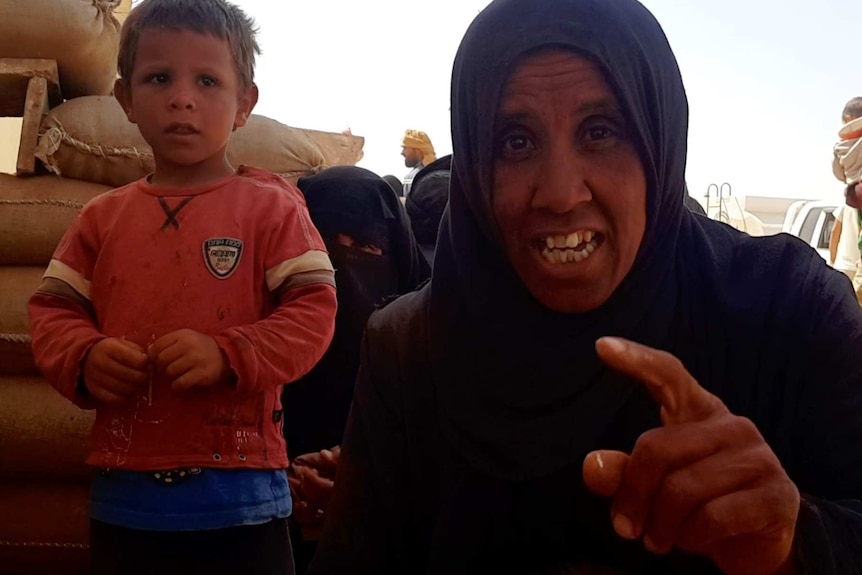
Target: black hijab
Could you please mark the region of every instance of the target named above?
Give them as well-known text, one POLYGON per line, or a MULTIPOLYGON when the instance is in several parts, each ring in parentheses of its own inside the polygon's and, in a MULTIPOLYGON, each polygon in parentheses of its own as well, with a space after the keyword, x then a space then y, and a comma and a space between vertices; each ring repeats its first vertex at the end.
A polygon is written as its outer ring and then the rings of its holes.
POLYGON ((417 241, 427 260, 432 264, 441 219, 448 202, 449 184, 451 177, 451 168, 452 156, 448 155, 439 159, 422 169, 413 180, 411 191, 406 200, 405 205, 417 241))
MULTIPOLYGON (((792 400, 792 393, 779 392, 772 403, 755 401, 784 376, 789 362, 804 362, 808 352, 779 351, 774 347, 781 324, 800 308, 797 297, 809 282, 823 283, 824 266, 796 242, 784 237, 756 240, 684 210, 688 105, 678 65, 662 30, 648 10, 633 0, 497 0, 478 16, 466 34, 455 61, 452 83, 452 137, 454 154, 449 207, 441 225, 431 286, 430 328, 433 374, 443 435, 459 455, 482 472, 512 480, 536 478, 578 461, 603 441, 625 406, 644 401, 643 388, 602 366, 594 349, 596 339, 612 334, 675 353, 706 388, 722 396, 740 414, 769 416, 752 412, 792 400), (639 152, 647 182, 647 222, 642 244, 630 273, 605 304, 586 314, 559 314, 540 305, 524 287, 506 259, 492 211, 493 128, 504 85, 520 59, 539 48, 558 47, 591 60, 605 76, 627 118, 628 133, 639 152), (788 277, 797 283, 787 291, 788 277)), ((659 425, 658 408, 645 400, 647 425, 659 425)))
POLYGON ((297 185, 305 196, 310 216, 325 242, 335 269, 338 303, 333 342, 322 359, 308 375, 286 386, 282 396, 285 413, 284 431, 290 457, 332 447, 340 443, 349 408, 358 367, 361 338, 369 315, 389 297, 411 291, 430 276, 430 270, 414 239, 406 211, 388 184, 370 171, 355 167, 334 167, 316 175, 300 179, 297 185), (384 255, 369 254, 358 249, 341 245, 334 239, 337 234, 350 235, 356 242, 381 248, 384 255))
POLYGON ((392 175, 385 175, 381 178, 387 182, 399 198, 403 196, 403 184, 396 176, 392 175))

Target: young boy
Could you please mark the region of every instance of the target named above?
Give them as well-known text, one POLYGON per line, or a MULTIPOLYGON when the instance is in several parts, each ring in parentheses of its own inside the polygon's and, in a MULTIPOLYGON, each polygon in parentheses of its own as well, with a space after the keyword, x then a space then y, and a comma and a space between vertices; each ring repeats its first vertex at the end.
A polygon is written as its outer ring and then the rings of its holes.
POLYGON ((833 172, 842 183, 847 185, 845 193, 847 203, 849 207, 844 209, 840 235, 837 246, 834 264, 835 268, 847 274, 853 282, 858 298, 862 304, 862 261, 859 254, 862 249, 862 235, 860 231, 862 217, 857 194, 862 180, 862 97, 856 97, 847 103, 842 115, 843 126, 839 133, 840 140, 834 147, 833 172))
POLYGON ((333 334, 336 306, 333 269, 298 189, 262 169, 230 167, 225 150, 231 132, 245 124, 258 98, 253 78, 256 43, 253 22, 239 9, 224 0, 145 0, 131 12, 122 32, 116 97, 154 151, 156 169, 149 177, 101 196, 87 205, 59 245, 30 306, 34 354, 43 373, 62 394, 81 407, 97 410, 89 464, 95 467, 90 506, 93 574, 180 573, 281 574, 294 572, 285 518, 291 513, 280 399, 281 386, 306 374, 325 352, 333 334))

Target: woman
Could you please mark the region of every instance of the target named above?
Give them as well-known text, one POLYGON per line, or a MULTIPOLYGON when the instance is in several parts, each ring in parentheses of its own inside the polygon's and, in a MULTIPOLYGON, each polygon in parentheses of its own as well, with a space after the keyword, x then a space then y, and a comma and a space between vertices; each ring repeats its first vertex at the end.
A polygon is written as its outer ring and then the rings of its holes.
POLYGON ((846 279, 826 267, 817 254, 791 237, 753 238, 684 210, 687 104, 679 70, 659 24, 634 0, 496 0, 472 24, 455 59, 452 94, 453 166, 449 209, 441 226, 432 281, 420 291, 401 298, 370 318, 327 525, 311 573, 556 573, 590 564, 623 573, 755 575, 862 572, 862 399, 862 319, 846 279))
MULTIPOLYGON (((284 430, 289 457, 293 461, 291 483, 294 490, 294 517, 303 527, 311 528, 322 524, 322 513, 331 483, 328 471, 335 464, 331 449, 341 442, 358 369, 360 344, 366 321, 373 310, 391 296, 411 291, 430 276, 430 270, 415 241, 405 209, 387 183, 372 172, 357 167, 335 167, 298 181, 298 186, 304 195, 312 220, 323 238, 336 271, 338 304, 333 341, 322 359, 308 375, 285 387, 283 392, 284 430)), ((307 561, 307 549, 301 543, 296 550, 297 568, 301 574, 307 561)))
POLYGON ((415 237, 423 254, 429 263, 433 264, 434 254, 439 226, 448 201, 448 195, 452 155, 447 155, 422 169, 413 180, 412 190, 405 203, 405 208, 410 219, 415 237))

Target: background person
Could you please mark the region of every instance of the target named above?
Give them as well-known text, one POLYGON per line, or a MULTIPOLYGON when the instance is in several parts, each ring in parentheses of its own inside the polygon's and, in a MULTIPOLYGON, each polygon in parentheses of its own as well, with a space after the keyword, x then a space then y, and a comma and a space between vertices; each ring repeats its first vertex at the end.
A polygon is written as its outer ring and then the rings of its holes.
POLYGON ((402 141, 402 151, 401 153, 404 158, 405 166, 412 169, 403 179, 404 193, 405 198, 410 193, 413 179, 424 167, 429 165, 437 159, 430 139, 426 133, 418 130, 406 130, 405 134, 402 141))

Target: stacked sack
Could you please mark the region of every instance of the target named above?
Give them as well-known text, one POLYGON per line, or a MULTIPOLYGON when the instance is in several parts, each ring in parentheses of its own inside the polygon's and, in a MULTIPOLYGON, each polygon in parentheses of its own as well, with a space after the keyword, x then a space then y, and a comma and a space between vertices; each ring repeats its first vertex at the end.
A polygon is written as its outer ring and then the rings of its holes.
POLYGON ((21 178, 0 173, 0 574, 43 573, 86 573, 88 565, 88 523, 86 511, 89 472, 84 464, 93 420, 93 412, 84 412, 60 396, 39 374, 32 357, 28 324, 27 301, 41 281, 41 276, 62 236, 85 203, 95 196, 109 190, 108 186, 50 176, 21 178))
MULTIPOLYGON (((88 521, 86 512, 89 472, 84 464, 93 417, 65 400, 38 374, 31 356, 26 302, 41 281, 41 276, 58 242, 83 205, 93 197, 107 190, 109 186, 49 176, 24 178, 0 174, 0 574, 33 574, 88 573, 88 521)), ((108 95, 114 83, 120 26, 112 12, 121 0, 28 0, 0 2, 0 58, 40 58, 57 60, 61 92, 65 98, 108 95)))
MULTIPOLYGON (((88 572, 88 523, 86 508, 90 473, 84 464, 94 417, 61 397, 39 374, 32 358, 26 305, 64 232, 87 201, 110 189, 136 180, 153 170, 152 152, 110 94, 114 83, 120 26, 112 11, 129 0, 0 0, 0 58, 45 58, 57 60, 62 95, 67 101, 51 110, 43 120, 36 153, 43 175, 26 178, 0 174, 0 574, 82 574, 88 572)), ((293 179, 333 165, 353 165, 361 158, 364 139, 347 134, 335 134, 289 127, 263 116, 253 116, 248 125, 233 134, 228 151, 233 165, 251 164, 293 179)))

